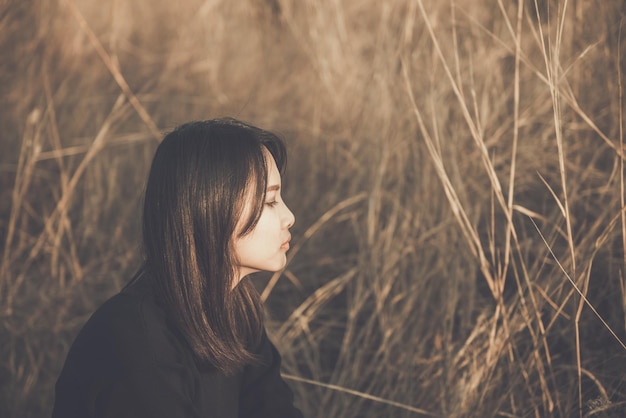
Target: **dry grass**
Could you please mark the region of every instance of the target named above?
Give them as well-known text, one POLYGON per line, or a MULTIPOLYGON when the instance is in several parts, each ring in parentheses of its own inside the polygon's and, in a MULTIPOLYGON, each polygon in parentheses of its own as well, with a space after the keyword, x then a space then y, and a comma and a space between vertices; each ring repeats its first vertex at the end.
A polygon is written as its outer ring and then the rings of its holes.
POLYGON ((97 305, 120 288, 140 262, 138 207, 147 167, 161 131, 189 119, 233 115, 284 134, 291 154, 286 196, 298 218, 288 268, 280 274, 257 279, 267 304, 270 328, 285 357, 285 371, 307 416, 331 417, 432 416, 461 417, 619 417, 626 411, 626 218, 624 199, 624 77, 626 62, 624 1, 529 0, 525 1, 343 0, 188 0, 182 1, 6 0, 0 4, 0 122, 3 128, 0 158, 0 416, 36 417, 49 415, 55 380, 73 335, 97 305))

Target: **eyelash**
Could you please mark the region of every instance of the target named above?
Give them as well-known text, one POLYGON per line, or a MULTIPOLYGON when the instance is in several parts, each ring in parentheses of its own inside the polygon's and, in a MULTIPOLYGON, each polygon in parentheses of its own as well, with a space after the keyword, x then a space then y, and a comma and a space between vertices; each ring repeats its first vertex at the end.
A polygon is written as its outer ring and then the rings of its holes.
POLYGON ((278 201, 274 200, 276 201, 266 202, 265 204, 270 207, 273 207, 277 205, 278 203, 278 201))

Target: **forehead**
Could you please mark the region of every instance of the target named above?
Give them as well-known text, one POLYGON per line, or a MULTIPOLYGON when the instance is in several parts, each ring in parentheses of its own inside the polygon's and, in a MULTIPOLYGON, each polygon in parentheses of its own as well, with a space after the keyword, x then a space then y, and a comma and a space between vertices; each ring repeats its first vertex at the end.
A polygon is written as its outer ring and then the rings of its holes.
POLYGON ((281 177, 275 161, 273 157, 270 152, 266 149, 263 150, 265 157, 268 175, 268 183, 267 181, 268 190, 277 189, 272 186, 280 186, 281 181, 281 177))

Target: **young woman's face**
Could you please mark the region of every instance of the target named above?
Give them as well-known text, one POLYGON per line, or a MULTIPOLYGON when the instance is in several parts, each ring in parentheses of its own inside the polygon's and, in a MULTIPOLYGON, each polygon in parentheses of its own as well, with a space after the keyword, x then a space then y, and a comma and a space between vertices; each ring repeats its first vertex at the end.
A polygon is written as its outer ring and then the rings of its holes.
MULTIPOLYGON (((261 215, 254 229, 244 236, 235 238, 234 247, 238 262, 237 268, 238 272, 235 278, 237 282, 247 275, 259 271, 278 271, 285 267, 286 261, 286 255, 291 237, 289 230, 295 221, 294 215, 285 204, 281 197, 281 177, 274 160, 268 151, 264 151, 268 170, 268 176, 266 197, 261 215)), ((246 214, 250 214, 252 202, 248 199, 244 204, 242 220, 246 218, 246 214)))

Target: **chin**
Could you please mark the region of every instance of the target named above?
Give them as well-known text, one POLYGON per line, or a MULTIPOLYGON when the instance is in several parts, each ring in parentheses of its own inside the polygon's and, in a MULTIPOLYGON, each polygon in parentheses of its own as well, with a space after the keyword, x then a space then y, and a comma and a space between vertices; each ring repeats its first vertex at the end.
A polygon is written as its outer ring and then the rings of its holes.
POLYGON ((276 260, 265 260, 265 262, 257 264, 253 266, 248 267, 251 271, 251 273, 263 271, 268 272, 277 272, 285 268, 286 264, 286 256, 283 254, 281 258, 277 258, 276 260))
POLYGON ((275 272, 277 272, 283 269, 286 265, 286 260, 284 260, 282 261, 277 263, 271 267, 268 271, 275 272))

